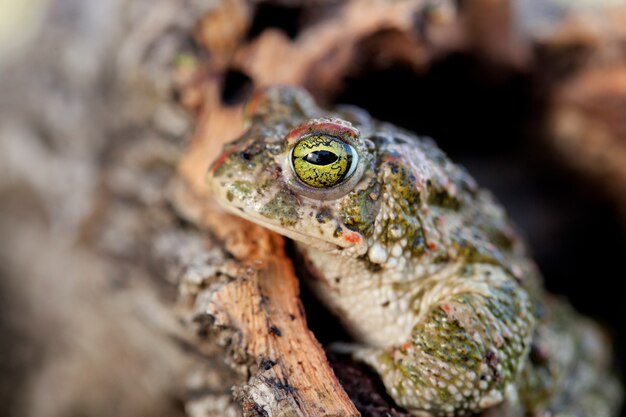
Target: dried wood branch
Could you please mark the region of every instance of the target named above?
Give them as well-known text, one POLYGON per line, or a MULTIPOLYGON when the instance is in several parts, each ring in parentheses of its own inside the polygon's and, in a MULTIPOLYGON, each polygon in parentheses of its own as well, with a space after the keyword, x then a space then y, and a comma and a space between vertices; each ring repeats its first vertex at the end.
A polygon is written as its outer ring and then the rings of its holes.
MULTIPOLYGON (((240 127, 240 112, 225 108, 215 109, 202 119, 193 141, 191 150, 180 164, 180 174, 187 188, 179 190, 174 200, 177 206, 222 241, 226 250, 237 260, 233 279, 197 305, 197 316, 209 316, 214 326, 232 335, 230 351, 236 363, 251 361, 249 369, 251 376, 246 385, 237 388, 236 396, 246 415, 289 415, 310 416, 317 415, 350 416, 359 414, 335 377, 322 348, 308 329, 300 300, 298 283, 290 260, 283 251, 283 239, 267 230, 225 213, 215 206, 203 181, 208 163, 221 147, 223 141, 231 138, 240 127)), ((216 99, 215 89, 207 91, 207 100, 216 99)))

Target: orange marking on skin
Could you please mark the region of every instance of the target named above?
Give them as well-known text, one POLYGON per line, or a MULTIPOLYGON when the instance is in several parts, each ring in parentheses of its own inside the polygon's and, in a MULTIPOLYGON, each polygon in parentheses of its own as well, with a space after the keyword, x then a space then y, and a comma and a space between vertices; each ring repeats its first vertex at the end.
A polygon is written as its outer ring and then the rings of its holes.
POLYGON ((234 151, 235 150, 228 150, 224 152, 223 152, 221 156, 211 165, 210 169, 211 173, 214 173, 225 161, 234 151))
POLYGON ((452 312, 452 308, 449 304, 445 304, 441 306, 442 310, 448 314, 452 312))
POLYGON ((334 136, 342 137, 344 134, 354 138, 358 136, 358 130, 352 127, 332 122, 322 122, 310 121, 296 127, 290 131, 287 137, 287 143, 291 144, 293 142, 306 134, 324 134, 334 136))
POLYGON ((428 242, 427 245, 429 249, 433 250, 437 248, 437 244, 434 242, 428 242))
POLYGON ((315 131, 319 130, 325 133, 335 134, 335 135, 339 136, 343 133, 347 134, 351 136, 358 136, 358 130, 352 127, 346 126, 341 124, 330 122, 324 122, 320 123, 315 123, 310 125, 315 131))
POLYGON ((343 237, 344 235, 344 240, 349 243, 357 243, 361 241, 361 236, 359 233, 350 231, 345 231, 343 237))
POLYGON ((310 124, 304 124, 295 128, 291 131, 289 133, 287 137, 287 143, 291 143, 296 140, 301 136, 310 128, 310 124))
POLYGON ((247 102, 244 107, 244 116, 248 118, 254 116, 257 111, 258 107, 266 93, 266 91, 262 90, 255 93, 247 102))

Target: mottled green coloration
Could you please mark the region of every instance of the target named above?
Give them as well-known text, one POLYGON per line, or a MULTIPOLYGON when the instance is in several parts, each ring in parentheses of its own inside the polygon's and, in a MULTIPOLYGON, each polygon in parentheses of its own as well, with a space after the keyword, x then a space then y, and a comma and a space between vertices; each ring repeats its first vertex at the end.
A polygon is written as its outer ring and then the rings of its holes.
MULTIPOLYGON (((542 288, 541 278, 504 211, 489 193, 480 189, 465 170, 451 162, 432 140, 415 136, 394 126, 376 121, 359 108, 343 108, 336 112, 319 109, 304 90, 277 86, 257 95, 248 107, 250 127, 242 137, 228 146, 210 170, 209 181, 216 197, 232 211, 294 239, 317 279, 309 284, 318 296, 344 323, 359 344, 354 356, 368 363, 379 374, 390 396, 401 406, 418 416, 460 416, 490 410, 511 416, 610 417, 616 415, 622 390, 610 371, 610 349, 597 328, 561 301, 553 300, 542 288), (325 179, 308 186, 292 163, 293 149, 309 137, 325 139, 329 135, 339 141, 333 149, 354 149, 356 165, 352 174, 337 182, 325 179)), ((309 162, 330 167, 336 161, 324 152, 309 157, 309 162)), ((295 157, 305 159, 310 151, 304 144, 295 157)), ((320 146, 321 139, 311 145, 320 146)))
MULTIPOLYGON (((233 198, 237 198, 240 200, 247 198, 251 193, 255 185, 247 181, 234 181, 229 191, 233 198)), ((229 198, 229 201, 232 201, 232 198, 229 198)))
POLYGON ((377 212, 378 200, 381 188, 379 183, 373 178, 367 187, 368 188, 350 193, 347 199, 343 202, 342 211, 344 224, 350 229, 359 232, 367 234, 371 233, 371 228, 373 228, 377 212))
POLYGON ((298 221, 299 215, 298 210, 299 202, 293 193, 288 190, 281 189, 276 194, 260 211, 260 214, 270 219, 276 219, 280 221, 281 226, 288 226, 293 225, 298 221))

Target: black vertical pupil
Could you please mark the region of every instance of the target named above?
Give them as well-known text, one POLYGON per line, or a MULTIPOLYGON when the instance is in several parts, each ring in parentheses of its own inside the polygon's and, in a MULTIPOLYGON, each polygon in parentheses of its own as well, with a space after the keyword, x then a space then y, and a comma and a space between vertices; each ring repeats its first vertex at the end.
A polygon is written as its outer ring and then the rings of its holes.
POLYGON ((335 153, 325 150, 319 150, 310 153, 306 155, 305 160, 310 163, 316 165, 328 165, 333 163, 339 158, 335 153))

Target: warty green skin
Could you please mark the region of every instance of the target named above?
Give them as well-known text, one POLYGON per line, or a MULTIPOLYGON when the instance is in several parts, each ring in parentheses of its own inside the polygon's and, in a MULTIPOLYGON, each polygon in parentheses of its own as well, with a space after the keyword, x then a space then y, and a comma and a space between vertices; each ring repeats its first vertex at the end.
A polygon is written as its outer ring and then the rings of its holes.
POLYGON ((249 106, 248 129, 238 140, 228 145, 209 171, 209 183, 217 199, 235 213, 294 239, 315 279, 310 283, 318 296, 337 315, 359 344, 353 354, 377 371, 392 399, 415 415, 436 416, 458 416, 484 411, 511 416, 614 416, 621 400, 621 388, 609 371, 611 354, 607 342, 595 325, 574 312, 567 304, 550 298, 541 288, 541 278, 505 213, 489 193, 480 189, 462 168, 452 163, 431 139, 417 137, 392 125, 375 121, 364 111, 350 106, 328 111, 318 108, 306 91, 291 87, 272 87, 256 95, 249 106), (294 176, 287 158, 295 136, 329 124, 359 131, 352 144, 359 153, 358 181, 322 194, 311 194, 294 176))

